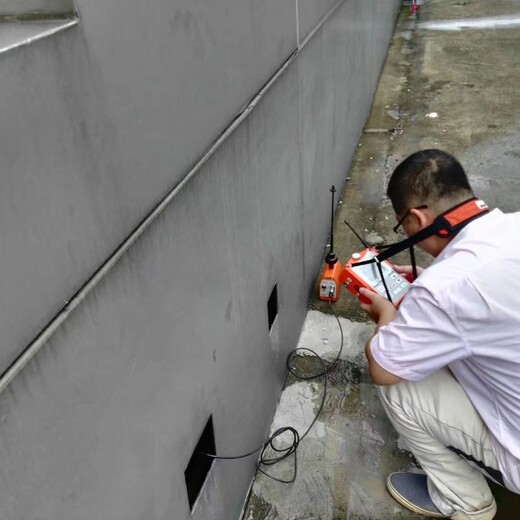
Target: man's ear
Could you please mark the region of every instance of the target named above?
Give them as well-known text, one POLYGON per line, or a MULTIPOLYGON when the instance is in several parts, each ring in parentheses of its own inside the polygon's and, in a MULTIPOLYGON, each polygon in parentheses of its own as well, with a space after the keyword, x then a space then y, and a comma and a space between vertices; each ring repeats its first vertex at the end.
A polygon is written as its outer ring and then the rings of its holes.
POLYGON ((419 230, 423 229, 432 223, 434 220, 430 210, 427 208, 420 209, 412 208, 410 211, 410 218, 414 224, 419 230))

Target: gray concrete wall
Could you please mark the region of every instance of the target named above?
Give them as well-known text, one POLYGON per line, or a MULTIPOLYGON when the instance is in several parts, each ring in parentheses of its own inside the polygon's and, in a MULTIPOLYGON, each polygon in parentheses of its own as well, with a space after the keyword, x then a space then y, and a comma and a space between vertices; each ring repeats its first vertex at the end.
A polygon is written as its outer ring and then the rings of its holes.
MULTIPOLYGON (((311 31, 330 10, 330 2, 299 8, 273 0, 167 1, 142 2, 87 0, 77 2, 82 23, 66 32, 0 55, 1 90, 0 153, 2 160, 0 200, 0 288, 1 372, 11 368, 0 382, 0 519, 190 519, 183 472, 210 413, 213 417, 218 454, 239 454, 264 441, 283 381, 285 356, 295 346, 328 232, 330 184, 342 184, 369 107, 400 2, 344 0, 297 54, 301 19, 311 31), (249 110, 146 227, 138 225, 176 185, 290 56, 291 60, 249 110), (136 229, 141 229, 123 249, 120 259, 74 299, 74 294, 136 229), (267 321, 267 300, 274 284, 278 284, 280 312, 270 333, 267 321)), ((237 519, 256 461, 216 462, 192 518, 237 519)))
POLYGON ((0 193, 0 264, 6 275, 0 277, 0 326, 4 340, 0 353, 0 370, 5 368, 91 274, 182 176, 296 48, 294 9, 275 0, 225 0, 226 9, 212 0, 196 3, 189 0, 154 0, 155 10, 146 2, 90 0, 79 3, 81 26, 33 45, 0 55, 2 123, 0 127, 3 187, 0 193))

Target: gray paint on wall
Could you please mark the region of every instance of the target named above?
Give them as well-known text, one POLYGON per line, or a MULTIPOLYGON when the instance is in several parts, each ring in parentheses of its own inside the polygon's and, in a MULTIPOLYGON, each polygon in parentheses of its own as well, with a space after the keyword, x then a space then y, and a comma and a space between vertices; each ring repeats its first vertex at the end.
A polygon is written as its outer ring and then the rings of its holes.
MULTIPOLYGON (((256 460, 216 461, 194 512, 190 515, 183 472, 210 413, 213 417, 218 454, 240 454, 264 442, 285 375, 284 359, 297 342, 328 227, 330 183, 341 184, 370 103, 399 2, 346 0, 277 80, 265 96, 195 176, 0 395, 0 516, 12 520, 40 519, 185 520, 190 518, 224 520, 238 517, 256 460), (280 313, 270 333, 267 318, 267 299, 277 282, 280 313), (387 39, 373 33, 384 29, 387 39)), ((208 72, 199 72, 206 84, 194 82, 193 68, 170 70, 165 33, 158 12, 137 29, 141 3, 128 3, 128 35, 105 3, 90 2, 80 28, 5 56, 0 60, 3 88, 0 94, 6 117, 0 123, 0 151, 3 188, 0 192, 0 267, 0 324, 6 349, 1 360, 6 366, 56 310, 179 179, 228 119, 263 84, 262 73, 270 77, 286 52, 285 41, 294 41, 294 22, 272 10, 270 28, 255 27, 262 38, 277 28, 285 35, 265 41, 264 52, 234 72, 247 75, 237 92, 208 72), (198 94, 179 111, 168 108, 190 85, 198 94), (155 66, 146 62, 165 45, 155 66), (137 41, 149 49, 139 52, 137 41)), ((249 0, 249 15, 265 5, 249 0)), ((158 11, 170 9, 157 0, 158 11)), ((229 28, 222 22, 216 36, 229 28)))

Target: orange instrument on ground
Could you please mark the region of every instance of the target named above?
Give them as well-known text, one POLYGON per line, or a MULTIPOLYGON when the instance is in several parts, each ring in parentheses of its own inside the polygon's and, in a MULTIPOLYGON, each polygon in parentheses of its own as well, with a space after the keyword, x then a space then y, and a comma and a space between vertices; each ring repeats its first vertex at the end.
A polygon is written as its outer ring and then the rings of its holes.
MULTIPOLYGON (((353 254, 345 266, 342 266, 334 252, 333 239, 334 195, 336 191, 333 185, 331 189, 332 197, 331 236, 329 252, 324 260, 326 264, 319 285, 319 298, 324 301, 336 302, 339 296, 341 285, 345 285, 347 289, 365 303, 370 302, 358 293, 361 286, 387 298, 397 307, 409 288, 411 283, 394 270, 393 266, 388 260, 380 261, 376 258, 379 253, 376 249, 368 247, 362 251, 353 254)), ((365 246, 367 245, 349 224, 351 229, 365 246)))

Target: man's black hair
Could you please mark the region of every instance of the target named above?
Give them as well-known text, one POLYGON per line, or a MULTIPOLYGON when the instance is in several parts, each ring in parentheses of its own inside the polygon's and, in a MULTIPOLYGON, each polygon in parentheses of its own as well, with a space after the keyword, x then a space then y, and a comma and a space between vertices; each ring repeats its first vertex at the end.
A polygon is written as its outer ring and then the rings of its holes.
POLYGON ((436 149, 427 149, 412 154, 397 166, 390 179, 387 189, 387 194, 392 203, 395 212, 399 215, 407 211, 412 204, 433 203, 443 198, 471 197, 473 193, 466 174, 462 166, 456 158, 446 152, 436 149))

